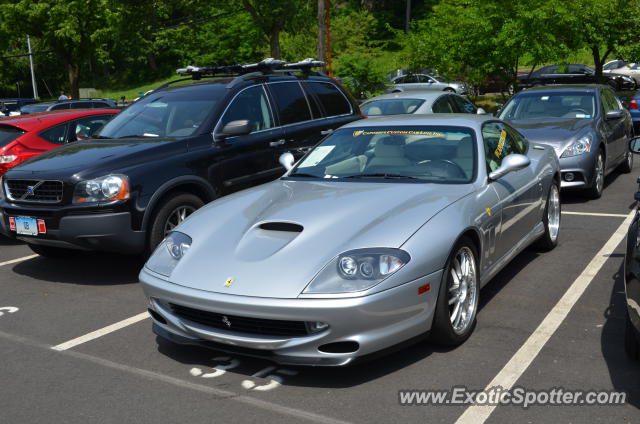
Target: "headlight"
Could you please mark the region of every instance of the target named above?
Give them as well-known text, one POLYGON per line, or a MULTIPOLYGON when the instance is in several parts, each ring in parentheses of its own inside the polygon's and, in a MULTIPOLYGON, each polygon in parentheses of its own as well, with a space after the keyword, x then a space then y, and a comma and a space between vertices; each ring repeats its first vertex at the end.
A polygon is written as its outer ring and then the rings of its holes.
POLYGON ((591 150, 592 142, 591 136, 587 135, 582 137, 575 141, 565 149, 561 156, 562 157, 569 157, 583 154, 588 152, 591 150))
POLYGON ((167 236, 159 245, 154 252, 145 265, 146 268, 156 273, 169 277, 180 260, 184 257, 191 245, 192 241, 191 237, 183 233, 174 231, 167 236))
POLYGON ((126 199, 130 197, 128 177, 121 175, 108 175, 108 176, 81 182, 77 184, 74 191, 73 202, 75 204, 97 203, 101 202, 126 199))
POLYGON ((303 292, 307 294, 322 294, 355 292, 366 290, 378 284, 401 268, 410 260, 410 256, 403 250, 387 248, 376 248, 372 249, 359 249, 346 252, 333 259, 310 283, 303 292))
POLYGON ((5 164, 13 162, 18 158, 16 155, 0 155, 0 164, 5 164))

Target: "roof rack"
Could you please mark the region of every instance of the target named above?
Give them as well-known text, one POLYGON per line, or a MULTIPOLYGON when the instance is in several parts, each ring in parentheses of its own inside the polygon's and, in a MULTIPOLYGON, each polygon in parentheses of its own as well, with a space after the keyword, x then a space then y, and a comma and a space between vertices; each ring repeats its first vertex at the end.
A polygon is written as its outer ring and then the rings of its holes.
POLYGON ((230 76, 245 75, 251 73, 271 73, 279 71, 292 72, 307 72, 314 68, 319 68, 324 66, 324 62, 309 58, 296 62, 290 63, 272 58, 268 58, 256 63, 216 66, 198 67, 189 65, 185 68, 178 69, 176 73, 183 76, 189 75, 195 80, 199 79, 206 76, 230 76))

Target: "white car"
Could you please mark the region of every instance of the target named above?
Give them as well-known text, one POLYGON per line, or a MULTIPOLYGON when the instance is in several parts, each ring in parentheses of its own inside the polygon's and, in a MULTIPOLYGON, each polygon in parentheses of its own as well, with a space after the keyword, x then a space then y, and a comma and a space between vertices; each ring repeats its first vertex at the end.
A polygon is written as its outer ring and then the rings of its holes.
POLYGON ((392 93, 371 98, 359 106, 363 114, 370 117, 384 115, 415 114, 450 113, 460 113, 483 114, 487 113, 482 108, 478 108, 466 98, 460 95, 449 92, 419 91, 410 91, 406 92, 392 93))

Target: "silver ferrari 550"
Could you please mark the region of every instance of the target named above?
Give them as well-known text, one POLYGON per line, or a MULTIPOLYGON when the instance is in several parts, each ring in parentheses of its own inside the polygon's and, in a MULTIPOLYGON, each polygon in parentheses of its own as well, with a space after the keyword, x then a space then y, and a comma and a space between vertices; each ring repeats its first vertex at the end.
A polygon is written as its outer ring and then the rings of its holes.
POLYGON ((531 144, 509 125, 492 117, 462 114, 445 116, 394 116, 356 121, 334 131, 293 166, 293 157, 286 152, 280 160, 289 169, 281 179, 216 200, 194 213, 160 244, 139 275, 148 300, 155 333, 175 343, 201 345, 290 364, 336 366, 429 334, 434 342, 456 346, 467 339, 475 326, 480 288, 527 246, 535 242, 547 250, 557 245, 560 223, 559 164, 552 147, 531 144))

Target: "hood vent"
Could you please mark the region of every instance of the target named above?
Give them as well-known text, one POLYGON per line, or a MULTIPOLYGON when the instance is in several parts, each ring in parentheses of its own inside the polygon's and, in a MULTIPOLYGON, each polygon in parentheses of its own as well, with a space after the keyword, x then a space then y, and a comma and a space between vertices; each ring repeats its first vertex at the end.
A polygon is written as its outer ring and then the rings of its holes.
POLYGON ((263 230, 275 231, 288 232, 294 232, 299 233, 303 231, 303 226, 294 223, 284 222, 267 222, 259 225, 259 228, 263 230))

